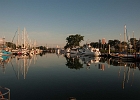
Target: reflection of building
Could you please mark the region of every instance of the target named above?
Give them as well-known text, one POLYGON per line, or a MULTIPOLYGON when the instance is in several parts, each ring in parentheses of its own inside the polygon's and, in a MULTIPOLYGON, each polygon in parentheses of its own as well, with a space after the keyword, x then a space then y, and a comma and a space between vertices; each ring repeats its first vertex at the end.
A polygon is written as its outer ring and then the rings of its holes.
POLYGON ((128 83, 132 85, 131 86, 133 85, 134 75, 134 68, 132 69, 133 71, 131 71, 131 68, 129 67, 125 67, 124 65, 123 76, 122 87, 124 90, 126 82, 128 85, 128 83), (128 68, 127 70, 125 69, 128 68))
POLYGON ((140 69, 140 63, 139 62, 134 62, 133 64, 132 62, 121 62, 121 65, 117 65, 117 66, 120 66, 120 69, 119 69, 119 75, 118 75, 120 77, 121 75, 122 74, 123 77, 123 80, 122 80, 122 88, 124 89, 126 84, 130 84, 132 86, 133 85, 133 81, 134 81, 134 72, 137 66, 140 69), (121 73, 122 72, 122 73, 121 73))
POLYGON ((99 69, 104 71, 105 69, 105 64, 99 64, 98 67, 99 69))

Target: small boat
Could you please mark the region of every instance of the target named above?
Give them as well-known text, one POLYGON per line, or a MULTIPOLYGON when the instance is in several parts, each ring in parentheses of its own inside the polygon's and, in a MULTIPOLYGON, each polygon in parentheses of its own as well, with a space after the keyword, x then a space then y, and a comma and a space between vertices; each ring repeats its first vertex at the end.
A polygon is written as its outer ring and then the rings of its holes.
POLYGON ((138 61, 140 61, 140 54, 136 54, 135 56, 135 60, 138 61))
POLYGON ((4 56, 0 56, 0 59, 3 61, 7 60, 10 56, 2 55, 4 56))
POLYGON ((10 89, 5 87, 1 87, 0 85, 0 100, 10 100, 10 89))
POLYGON ((12 54, 12 53, 5 50, 0 50, 0 56, 7 56, 12 54))
POLYGON ((118 54, 111 57, 116 60, 129 61, 134 61, 135 59, 135 55, 131 54, 118 54))

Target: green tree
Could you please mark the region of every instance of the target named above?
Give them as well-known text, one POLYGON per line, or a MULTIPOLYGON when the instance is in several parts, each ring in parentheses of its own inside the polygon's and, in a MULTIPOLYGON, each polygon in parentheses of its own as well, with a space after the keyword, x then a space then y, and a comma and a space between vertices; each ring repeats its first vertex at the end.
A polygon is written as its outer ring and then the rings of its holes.
POLYGON ((99 43, 97 42, 91 42, 90 45, 95 48, 99 48, 99 43))
POLYGON ((16 45, 14 43, 10 42, 6 42, 6 46, 11 48, 14 49, 16 48, 16 45))
POLYGON ((66 38, 66 42, 67 42, 64 48, 67 49, 68 48, 72 48, 80 45, 80 43, 83 39, 84 42, 84 36, 82 36, 78 34, 74 35, 70 35, 70 36, 66 38))

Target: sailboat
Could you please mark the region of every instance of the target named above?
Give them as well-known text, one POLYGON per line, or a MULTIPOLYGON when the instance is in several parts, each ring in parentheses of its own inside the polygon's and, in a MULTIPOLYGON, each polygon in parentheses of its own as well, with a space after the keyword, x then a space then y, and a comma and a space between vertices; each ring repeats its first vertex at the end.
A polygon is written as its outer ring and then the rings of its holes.
POLYGON ((18 34, 17 41, 16 50, 12 50, 12 52, 14 52, 19 55, 29 55, 29 51, 27 47, 27 39, 25 38, 27 38, 26 34, 27 36, 26 29, 24 28, 22 36, 22 40, 24 41, 20 41, 24 43, 23 44, 21 43, 22 44, 20 49, 19 47, 19 33, 20 33, 18 28, 18 34))

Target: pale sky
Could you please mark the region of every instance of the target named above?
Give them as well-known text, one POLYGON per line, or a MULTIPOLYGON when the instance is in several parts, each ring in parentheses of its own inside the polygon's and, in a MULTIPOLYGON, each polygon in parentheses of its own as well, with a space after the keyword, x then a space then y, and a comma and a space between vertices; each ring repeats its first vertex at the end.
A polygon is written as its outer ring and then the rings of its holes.
MULTIPOLYGON (((32 41, 36 40, 38 45, 42 45, 53 46, 55 47, 56 45, 63 46, 66 44, 66 37, 67 37, 72 34, 74 35, 77 34, 84 36, 84 41, 81 43, 92 42, 98 42, 99 40, 100 39, 105 38, 106 40, 107 41, 111 39, 120 39, 120 35, 121 33, 123 37, 124 31, 124 25, 126 24, 128 36, 133 37, 133 30, 134 32, 134 36, 138 40, 140 37, 140 0, 0 0, 0 37, 5 37, 7 41, 11 41, 14 36, 14 35, 18 28, 19 27, 21 31, 22 31, 25 27, 28 33, 29 37, 32 41)), ((14 42, 16 41, 15 39, 14 42)))

